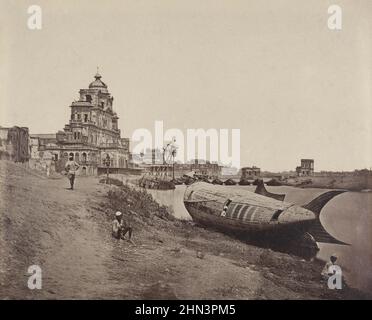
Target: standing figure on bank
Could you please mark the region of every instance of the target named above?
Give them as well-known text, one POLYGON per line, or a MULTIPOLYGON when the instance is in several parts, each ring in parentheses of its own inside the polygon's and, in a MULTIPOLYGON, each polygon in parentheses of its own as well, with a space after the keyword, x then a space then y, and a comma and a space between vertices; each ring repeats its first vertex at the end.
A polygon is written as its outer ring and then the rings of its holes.
POLYGON ((330 257, 330 259, 325 265, 321 273, 321 277, 322 276, 324 280, 328 280, 328 278, 334 274, 334 271, 331 271, 331 267, 334 266, 337 260, 337 256, 336 254, 332 254, 330 257))
POLYGON ((67 172, 67 176, 70 182, 70 189, 73 190, 75 178, 76 173, 79 168, 80 167, 78 163, 74 161, 72 156, 70 156, 69 161, 66 162, 65 167, 65 168, 67 172))

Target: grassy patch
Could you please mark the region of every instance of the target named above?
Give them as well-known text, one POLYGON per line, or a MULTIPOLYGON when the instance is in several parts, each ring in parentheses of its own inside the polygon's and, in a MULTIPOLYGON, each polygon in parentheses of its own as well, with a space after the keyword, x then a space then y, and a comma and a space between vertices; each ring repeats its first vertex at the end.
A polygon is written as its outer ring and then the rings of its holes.
POLYGON ((138 190, 128 185, 121 183, 120 188, 110 189, 107 195, 109 201, 108 202, 109 209, 116 211, 120 211, 124 213, 128 213, 130 211, 135 212, 138 217, 147 218, 152 218, 155 216, 165 220, 173 221, 175 219, 169 211, 167 207, 162 205, 155 201, 151 194, 148 193, 144 190, 138 190))

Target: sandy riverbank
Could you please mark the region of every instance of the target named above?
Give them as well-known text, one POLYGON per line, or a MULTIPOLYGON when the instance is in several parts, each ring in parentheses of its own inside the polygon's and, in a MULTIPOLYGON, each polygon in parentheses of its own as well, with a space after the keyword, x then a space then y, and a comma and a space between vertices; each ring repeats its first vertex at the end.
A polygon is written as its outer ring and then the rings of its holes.
POLYGON ((338 175, 333 176, 314 176, 302 177, 290 178, 285 181, 284 185, 305 188, 313 188, 336 189, 342 189, 352 191, 357 191, 368 190, 372 189, 372 176, 370 175, 338 175))
MULTIPOLYGON (((134 245, 126 241, 117 241, 111 237, 111 220, 116 204, 106 196, 110 190, 117 192, 119 187, 100 184, 97 178, 92 177, 78 178, 75 191, 67 190, 68 179, 50 179, 10 162, 0 160, 1 216, 0 233, 0 298, 53 299, 79 298, 130 299, 314 299, 340 299, 365 297, 360 292, 347 288, 339 291, 329 290, 320 280, 321 265, 316 262, 307 262, 298 257, 249 245, 220 233, 198 227, 191 222, 184 222, 172 218, 154 203, 144 202, 142 211, 133 206, 137 214, 134 224, 134 245), (41 265, 43 273, 43 289, 30 291, 27 287, 27 267, 33 264, 41 265)), ((131 194, 134 198, 139 196, 131 194)))

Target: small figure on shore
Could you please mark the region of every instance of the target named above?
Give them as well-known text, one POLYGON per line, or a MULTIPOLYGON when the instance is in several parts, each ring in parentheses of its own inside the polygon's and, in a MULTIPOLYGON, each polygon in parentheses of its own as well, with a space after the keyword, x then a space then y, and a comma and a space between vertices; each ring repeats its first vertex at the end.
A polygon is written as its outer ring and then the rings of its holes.
POLYGON ((66 161, 65 168, 67 172, 67 176, 70 182, 70 189, 73 190, 75 178, 76 173, 79 168, 80 167, 78 163, 74 161, 72 156, 71 155, 69 159, 67 162, 66 161))
POLYGON ((112 235, 117 239, 121 239, 125 240, 125 237, 128 232, 128 241, 132 242, 131 238, 133 229, 132 230, 131 214, 131 212, 127 220, 123 218, 123 214, 119 211, 118 210, 115 214, 115 220, 113 221, 112 230, 112 235))
POLYGON ((121 239, 122 233, 122 213, 119 211, 118 210, 115 214, 115 220, 113 221, 112 228, 112 233, 113 237, 117 239, 121 239))
POLYGON ((226 216, 228 208, 231 202, 231 199, 228 199, 225 203, 223 207, 223 209, 221 213, 221 216, 224 217, 226 216))
POLYGON ((321 273, 321 275, 324 280, 328 280, 328 278, 334 274, 334 271, 333 273, 331 269, 330 271, 330 267, 335 265, 335 263, 337 260, 337 255, 335 253, 330 256, 330 261, 327 262, 324 267, 321 273))
POLYGON ((227 212, 228 207, 226 204, 223 208, 222 213, 221 211, 221 216, 224 217, 225 217, 227 212))
POLYGON ((50 175, 50 165, 47 161, 46 166, 46 174, 48 178, 50 175))

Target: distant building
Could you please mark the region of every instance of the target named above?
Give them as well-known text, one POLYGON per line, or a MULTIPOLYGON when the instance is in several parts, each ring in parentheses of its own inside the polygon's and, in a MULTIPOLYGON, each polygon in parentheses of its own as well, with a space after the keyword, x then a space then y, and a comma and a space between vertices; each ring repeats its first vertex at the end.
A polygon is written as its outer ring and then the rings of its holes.
POLYGON ((241 179, 252 179, 256 177, 259 177, 261 174, 260 168, 256 167, 257 166, 253 166, 251 167, 245 167, 241 168, 241 179))
POLYGON ((230 177, 235 176, 237 175, 239 170, 237 168, 233 167, 231 167, 223 166, 221 169, 221 176, 228 176, 230 177))
POLYGON ((208 177, 209 178, 217 178, 220 176, 221 172, 221 165, 220 167, 218 163, 211 163, 213 162, 203 160, 195 159, 193 163, 191 165, 191 171, 195 172, 195 174, 208 177))
POLYGON ((97 73, 94 81, 89 84, 89 88, 79 90, 79 101, 73 101, 70 107, 71 113, 69 123, 65 125, 64 130, 54 134, 32 134, 30 138, 31 152, 32 163, 37 167, 39 162, 53 160, 52 167, 57 171, 62 171, 67 160, 70 156, 81 165, 80 173, 83 175, 90 175, 97 174, 99 170, 104 171, 105 167, 104 161, 109 155, 112 169, 128 168, 130 160, 129 143, 129 138, 121 138, 120 128, 118 130, 118 117, 116 113, 113 109, 113 103, 114 99, 108 91, 107 86, 101 79, 101 75, 97 73))
MULTIPOLYGON (((189 163, 175 163, 174 165, 175 177, 183 177, 181 176, 191 173, 200 176, 204 176, 208 178, 218 178, 221 174, 221 166, 217 163, 213 163, 209 161, 195 159, 189 163)), ((168 167, 170 167, 172 171, 172 164, 168 167)))
POLYGON ((296 172, 298 176, 313 176, 314 174, 314 159, 301 159, 301 166, 296 167, 296 172))
POLYGON ((163 164, 163 154, 160 149, 156 148, 149 149, 148 147, 142 154, 137 157, 137 162, 139 162, 141 164, 149 164, 147 165, 154 164, 163 164))

